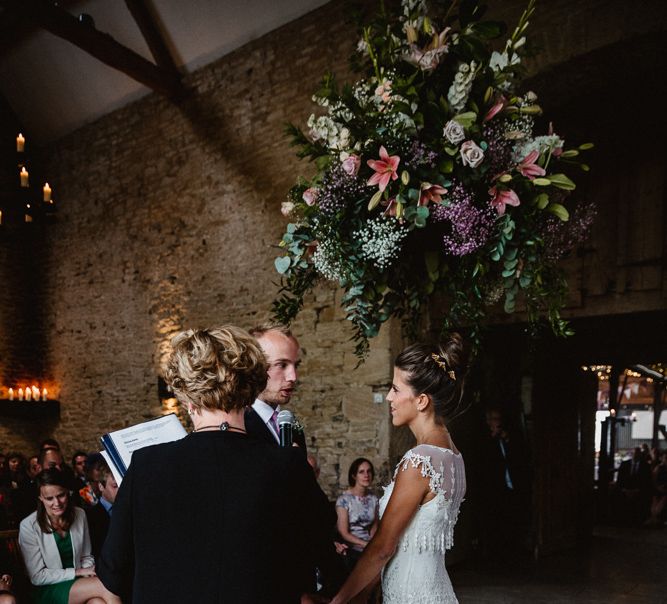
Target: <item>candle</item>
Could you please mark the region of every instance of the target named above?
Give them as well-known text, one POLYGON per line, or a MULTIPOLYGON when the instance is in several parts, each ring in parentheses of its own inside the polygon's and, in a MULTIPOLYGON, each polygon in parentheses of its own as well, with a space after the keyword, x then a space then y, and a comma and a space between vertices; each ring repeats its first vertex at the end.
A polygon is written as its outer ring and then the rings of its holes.
POLYGON ((32 389, 32 394, 33 400, 38 401, 39 401, 40 396, 40 392, 38 388, 35 386, 33 386, 32 389))
POLYGON ((23 152, 24 150, 25 143, 25 139, 21 133, 19 133, 16 139, 16 146, 17 152, 23 152))
POLYGON ((51 193, 52 191, 48 183, 48 182, 44 184, 43 191, 43 201, 48 203, 51 199, 51 193))
POLYGON ((25 390, 25 401, 31 401, 32 396, 31 391, 31 390, 28 386, 25 390))
POLYGON ((14 400, 14 392, 13 388, 9 388, 8 393, 8 397, 10 401, 13 400, 14 400))
POLYGON ((18 400, 21 401, 24 399, 24 393, 22 388, 19 388, 18 393, 18 400))
POLYGON ((47 401, 48 396, 48 392, 46 388, 45 387, 42 391, 42 401, 47 401))
POLYGON ((24 188, 29 186, 29 173, 24 166, 22 168, 20 173, 21 187, 25 187, 24 188))

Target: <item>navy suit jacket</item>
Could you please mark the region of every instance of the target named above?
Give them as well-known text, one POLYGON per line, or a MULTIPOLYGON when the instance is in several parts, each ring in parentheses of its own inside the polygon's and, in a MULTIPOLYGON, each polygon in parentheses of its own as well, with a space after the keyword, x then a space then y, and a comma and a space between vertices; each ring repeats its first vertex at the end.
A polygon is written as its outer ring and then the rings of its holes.
POLYGON ((134 452, 130 467, 117 493, 109 530, 96 571, 106 587, 126 600, 131 594, 133 604, 161 604, 172 602, 199 604, 298 604, 301 593, 311 589, 312 567, 326 568, 336 556, 330 537, 331 519, 326 498, 317 484, 313 472, 296 448, 273 447, 240 433, 216 431, 192 433, 179 441, 144 448, 134 452))

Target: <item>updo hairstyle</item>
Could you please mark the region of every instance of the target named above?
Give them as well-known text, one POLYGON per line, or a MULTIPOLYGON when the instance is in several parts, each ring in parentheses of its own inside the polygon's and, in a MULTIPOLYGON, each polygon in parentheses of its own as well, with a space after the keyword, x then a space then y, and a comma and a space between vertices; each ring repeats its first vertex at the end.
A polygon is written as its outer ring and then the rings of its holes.
POLYGON ((256 340, 245 331, 235 326, 227 325, 218 328, 187 330, 176 335, 171 342, 173 350, 168 359, 165 369, 165 380, 169 384, 178 400, 185 406, 191 405, 195 410, 207 409, 229 411, 242 409, 250 405, 266 387, 268 366, 265 355, 256 340))
POLYGON ((426 344, 413 344, 404 349, 397 357, 395 361, 395 367, 406 373, 406 381, 416 395, 425 394, 429 396, 433 404, 435 415, 438 422, 450 421, 462 412, 461 406, 467 363, 462 337, 457 333, 452 333, 444 343, 435 346, 426 344))

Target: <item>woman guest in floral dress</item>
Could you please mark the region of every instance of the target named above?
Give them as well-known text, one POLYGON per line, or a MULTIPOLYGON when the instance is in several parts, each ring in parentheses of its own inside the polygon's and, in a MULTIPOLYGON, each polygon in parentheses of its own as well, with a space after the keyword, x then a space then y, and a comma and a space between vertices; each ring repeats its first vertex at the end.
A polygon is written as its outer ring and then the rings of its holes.
POLYGON ((405 454, 397 466, 393 480, 379 501, 380 517, 379 527, 352 573, 330 604, 344 604, 359 594, 359 601, 365 601, 365 595, 381 575, 384 604, 456 604, 457 600, 445 567, 445 551, 453 546, 453 532, 466 488, 465 471, 462 457, 453 442, 446 424, 460 411, 465 373, 462 340, 456 333, 442 345, 433 347, 421 344, 410 345, 395 360, 392 388, 386 399, 390 404, 393 426, 408 425, 418 444, 405 454))
POLYGON ((353 569, 367 544, 377 529, 378 517, 378 499, 369 490, 374 478, 374 468, 371 462, 365 458, 357 458, 352 463, 348 472, 348 480, 350 488, 341 495, 336 501, 337 527, 339 533, 349 547, 346 556, 346 561, 349 572, 353 569))

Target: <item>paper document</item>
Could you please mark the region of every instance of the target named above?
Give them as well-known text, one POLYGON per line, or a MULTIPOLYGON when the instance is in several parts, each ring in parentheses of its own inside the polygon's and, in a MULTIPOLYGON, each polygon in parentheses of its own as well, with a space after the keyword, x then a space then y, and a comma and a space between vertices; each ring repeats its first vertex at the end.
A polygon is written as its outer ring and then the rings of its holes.
POLYGON ((171 442, 183 438, 187 433, 175 414, 171 413, 145 422, 103 435, 101 440, 105 450, 103 454, 112 469, 119 485, 118 475, 122 479, 130 464, 132 453, 137 450, 147 446, 171 442))

